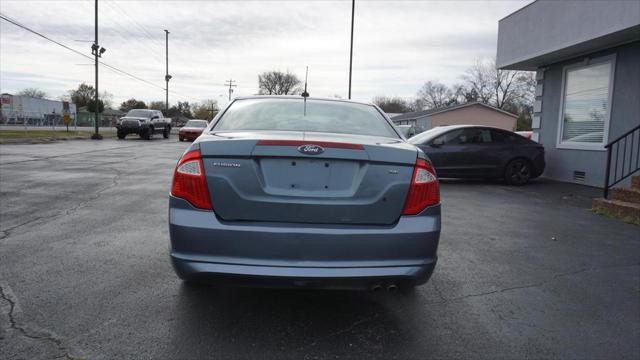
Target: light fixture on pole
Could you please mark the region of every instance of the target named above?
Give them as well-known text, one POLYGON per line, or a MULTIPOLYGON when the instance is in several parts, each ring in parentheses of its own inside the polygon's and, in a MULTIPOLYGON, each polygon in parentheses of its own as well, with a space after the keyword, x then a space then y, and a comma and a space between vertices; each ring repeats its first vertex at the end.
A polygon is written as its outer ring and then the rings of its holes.
POLYGON ((95 115, 94 119, 95 133, 91 135, 91 139, 98 140, 102 140, 102 135, 99 134, 99 89, 98 85, 99 69, 99 59, 105 51, 106 53, 106 49, 99 46, 98 37, 98 0, 95 0, 95 38, 93 43, 91 47, 92 53, 95 59, 95 115))

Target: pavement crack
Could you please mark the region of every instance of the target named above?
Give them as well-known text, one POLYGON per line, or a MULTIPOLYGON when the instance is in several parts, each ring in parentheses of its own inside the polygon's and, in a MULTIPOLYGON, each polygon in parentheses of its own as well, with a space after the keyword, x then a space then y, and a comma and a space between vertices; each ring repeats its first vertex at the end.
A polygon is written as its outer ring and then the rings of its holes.
POLYGON ((597 267, 589 267, 571 271, 553 274, 549 279, 533 283, 520 285, 483 292, 470 294, 449 298, 445 298, 434 283, 434 287, 442 300, 430 302, 427 304, 445 304, 451 302, 458 301, 470 298, 489 296, 490 295, 524 289, 541 287, 563 277, 572 276, 586 272, 628 267, 640 266, 640 263, 634 263, 632 264, 628 264, 611 266, 597 267))
POLYGON ((0 285, 0 298, 9 304, 9 310, 7 315, 9 320, 10 329, 17 331, 21 335, 30 339, 44 341, 53 343, 62 354, 55 358, 81 359, 83 358, 71 355, 66 346, 64 345, 62 340, 49 333, 45 332, 42 336, 27 330, 24 326, 20 326, 16 318, 16 301, 6 293, 4 288, 0 285))
POLYGON ((60 217, 69 215, 90 203, 99 199, 105 191, 116 187, 119 185, 119 181, 122 176, 122 171, 115 168, 107 168, 112 170, 116 173, 112 178, 110 184, 94 192, 92 196, 66 209, 64 209, 50 216, 43 217, 39 216, 6 229, 0 230, 0 240, 10 237, 14 230, 36 222, 45 218, 49 221, 44 222, 46 224, 60 217))
POLYGON ((0 240, 4 239, 10 236, 13 230, 14 230, 23 226, 25 226, 38 221, 44 218, 39 216, 24 222, 0 231, 3 235, 0 235, 0 240))
POLYGON ((116 172, 115 176, 112 177, 112 182, 107 186, 102 188, 97 191, 89 198, 65 210, 62 211, 57 215, 53 217, 57 217, 63 214, 68 215, 76 211, 90 203, 94 201, 99 199, 102 195, 102 193, 110 189, 117 187, 119 184, 119 180, 122 175, 122 171, 115 168, 109 168, 116 172))
MULTIPOLYGON (((122 146, 103 149, 98 149, 81 152, 61 154, 62 155, 56 155, 44 157, 39 157, 31 155, 35 158, 23 160, 16 161, 12 162, 8 162, 0 163, 0 167, 1 166, 24 163, 29 162, 47 160, 56 158, 73 156, 105 151, 119 150, 128 148, 139 147, 139 145, 131 145, 127 146, 122 146)), ((153 144, 148 146, 154 146, 153 144)), ((160 145, 159 143, 155 145, 160 145)))

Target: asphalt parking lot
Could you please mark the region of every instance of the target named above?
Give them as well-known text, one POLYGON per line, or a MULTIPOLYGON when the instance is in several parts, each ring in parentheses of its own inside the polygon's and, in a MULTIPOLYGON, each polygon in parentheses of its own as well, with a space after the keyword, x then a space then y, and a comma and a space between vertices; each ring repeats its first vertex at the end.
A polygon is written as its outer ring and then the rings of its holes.
POLYGON ((373 358, 388 359, 465 358, 510 359, 519 358, 640 359, 640 228, 589 212, 590 198, 600 195, 597 189, 540 180, 524 187, 510 187, 495 183, 447 181, 442 184, 443 224, 438 265, 431 282, 411 293, 393 293, 225 288, 183 285, 173 273, 168 258, 167 196, 176 159, 188 145, 175 139, 144 141, 133 138, 125 140, 73 141, 36 145, 0 145, 0 359, 75 357, 94 359, 131 358, 184 358, 335 359, 373 358))

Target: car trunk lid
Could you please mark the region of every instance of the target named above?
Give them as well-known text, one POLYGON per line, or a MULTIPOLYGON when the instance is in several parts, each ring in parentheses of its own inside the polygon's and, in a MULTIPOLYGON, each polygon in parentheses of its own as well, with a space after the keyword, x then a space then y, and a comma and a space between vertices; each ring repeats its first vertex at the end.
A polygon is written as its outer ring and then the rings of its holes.
POLYGON ((271 131, 267 132, 222 132, 205 135, 199 144, 203 159, 207 182, 215 211, 224 221, 259 221, 348 224, 392 224, 400 216, 407 194, 417 153, 414 147, 398 139, 340 134, 271 131), (323 151, 316 153, 307 150, 321 147, 323 151))

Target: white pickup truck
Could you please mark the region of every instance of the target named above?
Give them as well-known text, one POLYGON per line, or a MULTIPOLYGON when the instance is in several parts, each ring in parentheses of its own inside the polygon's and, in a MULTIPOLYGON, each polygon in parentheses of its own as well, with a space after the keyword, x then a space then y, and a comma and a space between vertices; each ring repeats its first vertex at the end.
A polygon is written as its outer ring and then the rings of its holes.
POLYGON ((137 134, 142 138, 149 140, 151 140, 154 134, 162 134, 165 139, 169 138, 171 127, 171 118, 165 118, 160 110, 141 109, 131 109, 124 117, 120 118, 116 125, 117 131, 117 135, 119 139, 124 139, 127 134, 137 134))

